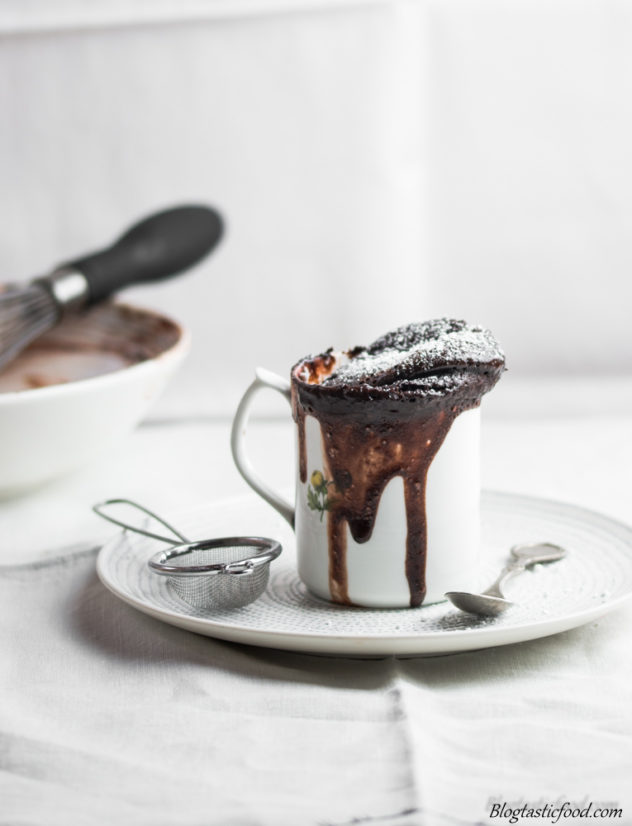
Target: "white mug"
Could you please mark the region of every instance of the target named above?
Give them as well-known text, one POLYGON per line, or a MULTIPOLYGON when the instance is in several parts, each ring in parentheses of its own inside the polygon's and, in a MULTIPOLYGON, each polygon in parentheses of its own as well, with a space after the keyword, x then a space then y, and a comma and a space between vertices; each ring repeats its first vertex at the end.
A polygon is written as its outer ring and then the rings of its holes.
POLYGON ((391 477, 381 494, 372 531, 368 539, 356 542, 347 524, 344 559, 332 555, 331 545, 332 515, 329 504, 336 491, 335 481, 327 478, 328 465, 321 426, 315 416, 307 415, 304 420, 304 443, 300 438, 297 456, 296 493, 294 505, 272 490, 252 467, 245 450, 245 433, 254 395, 266 387, 275 390, 292 403, 291 382, 260 367, 240 403, 232 427, 231 447, 236 466, 248 484, 286 519, 295 530, 298 574, 311 593, 325 600, 373 608, 399 608, 442 601, 447 590, 471 590, 474 584, 478 554, 480 482, 479 473, 480 410, 477 406, 456 416, 428 468, 425 492, 425 593, 415 598, 407 570, 407 543, 408 529, 404 482, 400 476, 391 477), (301 469, 301 450, 307 466, 301 469))

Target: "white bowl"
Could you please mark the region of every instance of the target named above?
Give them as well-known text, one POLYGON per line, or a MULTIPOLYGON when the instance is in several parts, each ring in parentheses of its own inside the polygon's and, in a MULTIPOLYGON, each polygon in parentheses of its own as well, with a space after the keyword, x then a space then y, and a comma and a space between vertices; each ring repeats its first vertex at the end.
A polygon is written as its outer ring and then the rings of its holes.
POLYGON ((106 450, 143 418, 188 350, 190 337, 176 322, 156 313, 121 304, 104 304, 75 319, 69 319, 25 350, 0 376, 0 496, 8 496, 25 491, 82 466, 106 450))

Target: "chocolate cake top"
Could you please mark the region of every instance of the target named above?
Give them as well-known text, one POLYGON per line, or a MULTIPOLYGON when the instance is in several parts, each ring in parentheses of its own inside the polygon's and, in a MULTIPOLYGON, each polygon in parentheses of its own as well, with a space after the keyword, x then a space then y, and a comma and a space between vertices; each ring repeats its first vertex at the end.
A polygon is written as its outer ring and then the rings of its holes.
POLYGON ((335 353, 329 350, 318 356, 308 357, 297 364, 292 372, 293 377, 310 397, 353 400, 368 399, 389 399, 394 401, 414 397, 428 402, 453 399, 469 407, 477 403, 496 383, 504 370, 505 357, 498 343, 488 329, 459 320, 442 318, 429 321, 408 324, 380 337, 367 347, 357 347, 345 353, 335 353))

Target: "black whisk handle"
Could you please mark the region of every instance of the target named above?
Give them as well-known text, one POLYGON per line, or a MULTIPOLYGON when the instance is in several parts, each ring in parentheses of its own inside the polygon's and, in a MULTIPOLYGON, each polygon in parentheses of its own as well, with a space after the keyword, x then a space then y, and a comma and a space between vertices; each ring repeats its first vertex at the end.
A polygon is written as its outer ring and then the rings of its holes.
POLYGON ((152 215, 133 226, 112 246, 102 251, 79 258, 64 264, 64 268, 81 271, 89 286, 88 304, 102 300, 126 286, 162 280, 192 267, 208 254, 219 242, 223 233, 223 221, 218 212, 207 206, 190 205, 169 209, 152 215))

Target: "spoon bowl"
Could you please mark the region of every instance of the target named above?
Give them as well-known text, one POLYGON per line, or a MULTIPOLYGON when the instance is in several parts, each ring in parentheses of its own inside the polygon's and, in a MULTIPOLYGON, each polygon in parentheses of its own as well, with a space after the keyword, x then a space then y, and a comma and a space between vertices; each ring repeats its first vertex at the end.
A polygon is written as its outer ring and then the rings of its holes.
POLYGON ((498 616, 514 604, 505 598, 501 587, 509 579, 521 573, 532 565, 553 562, 563 558, 566 554, 566 550, 555 544, 547 542, 516 545, 511 550, 510 562, 504 567, 492 585, 483 592, 479 594, 461 591, 450 591, 445 593, 446 598, 458 609, 477 616, 498 616))
POLYGON ((486 616, 491 617, 500 615, 515 604, 506 599, 489 595, 481 594, 474 594, 469 592, 459 591, 451 591, 444 594, 456 608, 466 613, 484 617, 486 616))

